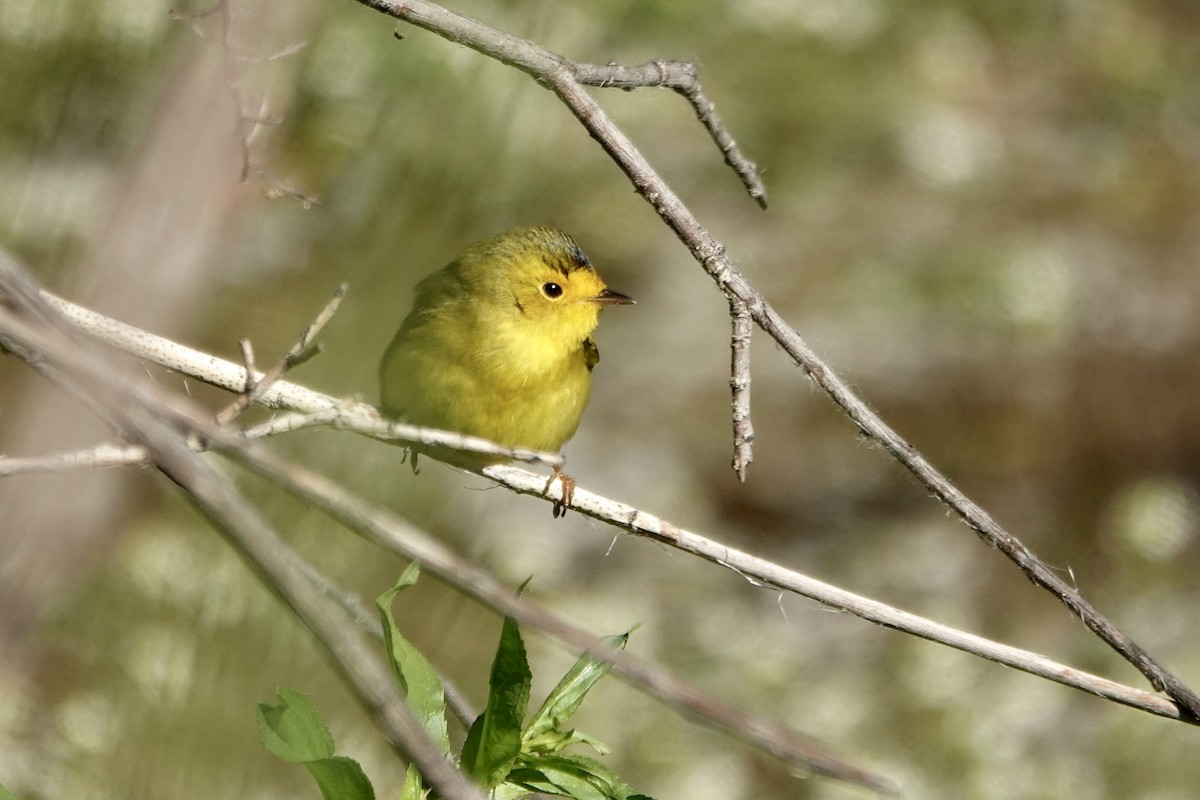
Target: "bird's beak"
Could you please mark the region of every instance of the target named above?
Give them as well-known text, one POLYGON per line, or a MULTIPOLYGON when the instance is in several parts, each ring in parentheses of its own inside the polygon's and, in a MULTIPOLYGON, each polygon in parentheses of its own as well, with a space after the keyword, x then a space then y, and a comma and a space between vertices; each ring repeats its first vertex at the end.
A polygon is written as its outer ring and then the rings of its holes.
POLYGON ((603 291, 593 298, 594 302, 605 305, 618 305, 635 304, 634 300, 626 295, 605 288, 603 291))

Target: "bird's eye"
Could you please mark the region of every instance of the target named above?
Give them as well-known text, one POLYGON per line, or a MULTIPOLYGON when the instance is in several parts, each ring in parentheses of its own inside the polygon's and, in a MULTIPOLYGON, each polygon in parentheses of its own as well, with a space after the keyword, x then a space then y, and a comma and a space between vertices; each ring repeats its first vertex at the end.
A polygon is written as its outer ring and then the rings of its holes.
POLYGON ((563 288, 558 284, 553 282, 549 282, 542 285, 542 291, 545 296, 550 299, 558 299, 563 293, 563 288))

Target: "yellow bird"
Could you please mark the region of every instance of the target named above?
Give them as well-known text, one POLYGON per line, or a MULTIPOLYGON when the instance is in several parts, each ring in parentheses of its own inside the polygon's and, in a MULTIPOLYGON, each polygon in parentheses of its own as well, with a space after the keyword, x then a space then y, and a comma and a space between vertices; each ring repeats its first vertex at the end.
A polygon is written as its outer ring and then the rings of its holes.
MULTIPOLYGON (((600 356, 591 335, 604 305, 633 304, 633 299, 608 289, 576 242, 563 232, 542 226, 513 229, 470 246, 456 260, 419 282, 414 305, 387 349, 380 366, 382 408, 387 415, 414 424, 482 437, 506 446, 557 452, 575 434, 589 398, 592 371, 600 356)), ((564 504, 569 504, 571 480, 555 470, 563 478, 564 504)))

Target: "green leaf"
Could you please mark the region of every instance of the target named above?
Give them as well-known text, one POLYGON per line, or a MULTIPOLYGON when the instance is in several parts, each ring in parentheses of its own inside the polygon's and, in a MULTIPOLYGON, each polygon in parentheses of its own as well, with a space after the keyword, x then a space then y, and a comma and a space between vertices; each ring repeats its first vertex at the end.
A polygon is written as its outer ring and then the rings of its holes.
POLYGON ((347 757, 334 755, 334 739, 309 698, 297 689, 280 688, 276 691, 281 703, 277 706, 258 704, 258 720, 260 736, 265 746, 284 762, 304 764, 316 782, 324 800, 374 800, 373 788, 359 763, 347 757))
MULTIPOLYGON (((610 670, 611 663, 588 654, 580 658, 548 696, 525 730, 523 737, 527 743, 559 728, 577 709, 592 686, 610 670)), ((618 650, 624 649, 629 637, 629 632, 605 638, 605 641, 618 650)), ((601 746, 600 752, 606 752, 601 746)))
POLYGON ((344 756, 335 756, 331 758, 312 761, 305 764, 319 787, 324 800, 375 800, 375 795, 372 785, 357 761, 344 756))
POLYGON ((11 793, 2 785, 0 785, 0 800, 17 800, 17 798, 11 793))
POLYGON ((391 609, 396 595, 404 589, 414 584, 419 576, 419 566, 414 562, 404 572, 393 587, 377 598, 376 603, 381 613, 386 647, 391 665, 410 707, 428 733, 446 756, 451 750, 446 713, 446 706, 443 687, 435 669, 416 648, 400 634, 391 609))
POLYGON ((423 800, 428 796, 428 791, 424 788, 420 772, 416 768, 415 766, 410 764, 407 770, 405 781, 402 791, 401 800, 423 800))
MULTIPOLYGON (((544 776, 545 780, 558 788, 560 793, 581 800, 629 800, 634 796, 631 789, 613 772, 595 760, 584 756, 568 755, 541 756, 528 762, 528 766, 534 768, 544 776)), ((520 770, 513 770, 513 776, 521 774, 520 770)))
POLYGON ((598 780, 588 771, 573 764, 554 757, 538 758, 533 764, 533 769, 517 769, 512 771, 509 776, 510 783, 519 784, 533 790, 548 794, 565 796, 581 800, 612 800, 618 796, 606 791, 607 785, 604 781, 598 780))
POLYGON ((523 642, 516 622, 506 617, 503 627, 489 682, 489 694, 485 710, 472 726, 463 749, 462 767, 490 790, 500 782, 521 751, 521 722, 526 712, 530 693, 531 675, 523 642))
POLYGON ((279 688, 276 694, 282 702, 277 706, 258 703, 258 722, 260 737, 264 745, 279 758, 290 763, 304 763, 332 757, 334 753, 334 743, 333 738, 309 698, 297 689, 279 688))
POLYGON ((505 782, 493 790, 492 796, 493 800, 501 800, 507 797, 520 797, 533 792, 548 794, 558 794, 560 789, 547 778, 541 771, 531 767, 517 766, 509 772, 505 782))
POLYGON ((486 712, 479 715, 474 721, 468 731, 460 757, 460 766, 467 774, 475 776, 476 764, 479 758, 480 745, 486 716, 486 712))

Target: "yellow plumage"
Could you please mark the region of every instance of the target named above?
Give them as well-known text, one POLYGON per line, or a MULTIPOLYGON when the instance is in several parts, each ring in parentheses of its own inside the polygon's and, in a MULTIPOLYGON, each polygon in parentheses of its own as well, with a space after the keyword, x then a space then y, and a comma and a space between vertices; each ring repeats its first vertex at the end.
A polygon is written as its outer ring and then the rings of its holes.
POLYGON ((576 243, 562 232, 548 228, 517 228, 471 246, 452 263, 421 281, 413 307, 385 353, 380 369, 382 404, 385 414, 411 423, 485 437, 507 446, 556 451, 575 433, 590 394, 592 369, 599 357, 591 337, 603 305, 633 303, 629 297, 608 290, 576 243))

